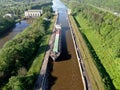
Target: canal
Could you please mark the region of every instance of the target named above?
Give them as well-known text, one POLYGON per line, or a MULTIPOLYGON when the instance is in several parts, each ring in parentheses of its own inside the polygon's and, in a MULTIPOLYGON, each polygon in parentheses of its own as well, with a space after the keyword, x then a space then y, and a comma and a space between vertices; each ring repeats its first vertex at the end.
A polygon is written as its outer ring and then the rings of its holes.
MULTIPOLYGON (((78 64, 76 55, 74 46, 71 34, 70 29, 68 22, 68 17, 66 12, 66 8, 63 4, 61 7, 57 8, 57 9, 59 13, 57 24, 61 24, 62 26, 62 35, 61 39, 62 47, 61 45, 62 49, 62 52, 60 56, 57 60, 56 62, 51 62, 51 69, 52 67, 49 79, 49 82, 50 90, 84 90, 83 84, 80 71, 79 69, 79 65, 78 64)), ((58 1, 60 0, 55 0, 58 1)), ((58 6, 57 4, 56 6, 58 6)))
POLYGON ((23 31, 25 28, 29 26, 29 23, 25 20, 20 21, 22 22, 16 23, 15 27, 9 30, 7 31, 9 32, 4 33, 6 34, 0 35, 0 48, 2 48, 5 43, 9 40, 10 40, 14 37, 19 33, 23 31))

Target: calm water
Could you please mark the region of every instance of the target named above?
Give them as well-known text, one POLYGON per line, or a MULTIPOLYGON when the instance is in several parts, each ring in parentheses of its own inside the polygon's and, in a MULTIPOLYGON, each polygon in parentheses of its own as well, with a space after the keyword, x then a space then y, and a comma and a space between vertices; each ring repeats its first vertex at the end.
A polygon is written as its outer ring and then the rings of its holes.
POLYGON ((16 36, 16 34, 20 33, 21 32, 27 27, 29 26, 29 25, 26 20, 21 21, 20 23, 16 23, 15 27, 8 32, 2 35, 0 35, 0 48, 2 48, 5 43, 6 42, 16 36))
POLYGON ((58 10, 59 12, 58 22, 56 23, 61 24, 62 24, 62 35, 61 40, 62 38, 61 42, 62 44, 61 48, 62 46, 62 52, 60 56, 56 62, 51 62, 51 66, 52 68, 50 78, 50 89, 53 90, 84 90, 83 84, 81 76, 79 69, 79 68, 76 55, 75 52, 75 51, 70 30, 67 18, 68 17, 66 11, 67 9, 63 3, 58 0, 54 0, 53 6, 54 10, 58 10))
POLYGON ((52 3, 53 1, 53 6, 52 7, 54 11, 61 9, 59 8, 64 8, 62 9, 67 10, 67 7, 59 0, 53 0, 52 3))

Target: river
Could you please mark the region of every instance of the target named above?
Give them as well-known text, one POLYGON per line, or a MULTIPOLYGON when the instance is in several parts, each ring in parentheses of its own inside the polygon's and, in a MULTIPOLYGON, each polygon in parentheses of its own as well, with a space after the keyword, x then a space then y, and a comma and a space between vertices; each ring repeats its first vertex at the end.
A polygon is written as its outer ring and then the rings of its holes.
POLYGON ((60 56, 56 62, 51 62, 52 71, 51 69, 51 71, 49 84, 50 86, 50 90, 84 90, 83 83, 81 76, 80 70, 78 64, 76 55, 74 46, 71 34, 70 29, 68 22, 68 16, 67 11, 66 13, 67 8, 63 3, 58 0, 54 0, 53 5, 53 9, 58 11, 59 13, 57 24, 61 24, 62 26, 62 32, 61 35, 62 33, 61 41, 62 45, 61 43, 62 47, 61 45, 62 48, 62 52, 60 56))
POLYGON ((29 26, 29 24, 26 20, 22 20, 20 23, 16 23, 15 27, 11 29, 6 33, 0 36, 0 48, 2 48, 5 43, 9 40, 10 40, 14 37, 19 33, 23 31, 25 28, 29 26))

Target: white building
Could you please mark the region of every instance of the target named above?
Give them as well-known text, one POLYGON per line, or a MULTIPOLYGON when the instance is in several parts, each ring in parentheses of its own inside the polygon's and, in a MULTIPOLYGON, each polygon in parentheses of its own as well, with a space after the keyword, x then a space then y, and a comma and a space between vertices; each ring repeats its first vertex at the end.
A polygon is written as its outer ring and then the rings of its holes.
POLYGON ((69 9, 67 10, 68 14, 71 14, 71 9, 69 9))
POLYGON ((5 14, 3 17, 5 18, 6 17, 12 17, 14 15, 7 13, 9 14, 5 14))
POLYGON ((26 18, 31 18, 29 17, 33 18, 41 16, 41 14, 44 12, 41 10, 29 10, 24 12, 26 18))

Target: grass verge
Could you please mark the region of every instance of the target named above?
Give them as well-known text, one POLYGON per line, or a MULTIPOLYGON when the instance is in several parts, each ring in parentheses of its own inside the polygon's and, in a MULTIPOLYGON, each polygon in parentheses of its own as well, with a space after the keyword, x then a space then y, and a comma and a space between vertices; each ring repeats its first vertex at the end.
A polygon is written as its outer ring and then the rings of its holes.
POLYGON ((44 36, 43 41, 40 46, 36 57, 33 62, 28 72, 28 74, 37 73, 38 75, 42 64, 42 60, 43 61, 46 50, 46 49, 48 45, 49 40, 51 35, 51 33, 53 29, 53 27, 56 19, 55 16, 51 22, 51 24, 48 30, 49 33, 48 33, 44 36))
POLYGON ((80 25, 80 31, 82 34, 84 38, 84 39, 86 42, 90 52, 91 52, 91 54, 94 59, 93 59, 96 66, 99 71, 99 75, 100 74, 102 78, 102 82, 104 82, 104 85, 107 90, 115 90, 115 88, 118 88, 119 90, 119 85, 117 85, 119 81, 118 79, 117 81, 118 76, 119 76, 118 72, 115 72, 118 70, 117 66, 116 66, 113 58, 112 57, 113 53, 112 55, 112 51, 111 53, 110 50, 107 45, 104 45, 106 42, 102 40, 102 39, 96 31, 96 30, 93 29, 89 24, 87 20, 82 17, 82 14, 79 14, 75 16, 75 19, 78 25, 80 25))
MULTIPOLYGON (((104 90, 104 85, 102 81, 102 79, 97 69, 93 59, 90 52, 89 51, 88 46, 86 44, 85 40, 83 38, 82 34, 79 30, 79 29, 76 24, 76 22, 75 22, 73 17, 72 16, 68 16, 70 17, 70 20, 72 24, 73 29, 74 28, 73 32, 74 31, 78 45, 81 51, 80 51, 82 56, 83 62, 84 62, 87 73, 92 87, 93 89, 94 90, 104 90)), ((88 28, 90 27, 85 27, 88 28)))

